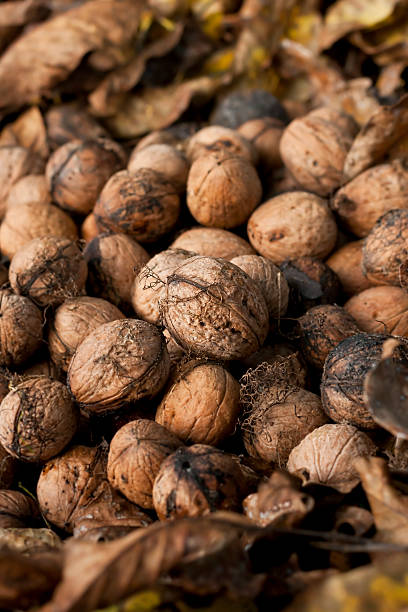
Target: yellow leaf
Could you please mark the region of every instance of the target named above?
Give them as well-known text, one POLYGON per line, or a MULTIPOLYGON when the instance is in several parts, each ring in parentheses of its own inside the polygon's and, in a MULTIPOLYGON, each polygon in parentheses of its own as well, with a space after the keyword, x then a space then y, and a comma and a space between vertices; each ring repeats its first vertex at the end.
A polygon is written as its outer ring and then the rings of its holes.
POLYGON ((300 14, 296 12, 291 20, 285 33, 286 37, 299 43, 309 48, 317 45, 316 33, 321 26, 321 18, 319 14, 313 13, 300 14))
POLYGON ((339 0, 328 9, 326 16, 326 24, 331 25, 341 25, 347 23, 357 24, 366 28, 376 26, 390 17, 393 13, 398 0, 339 0))
POLYGON ((208 58, 204 64, 202 71, 204 75, 210 75, 210 76, 227 72, 231 69, 234 59, 234 48, 226 48, 219 51, 214 54, 208 58))

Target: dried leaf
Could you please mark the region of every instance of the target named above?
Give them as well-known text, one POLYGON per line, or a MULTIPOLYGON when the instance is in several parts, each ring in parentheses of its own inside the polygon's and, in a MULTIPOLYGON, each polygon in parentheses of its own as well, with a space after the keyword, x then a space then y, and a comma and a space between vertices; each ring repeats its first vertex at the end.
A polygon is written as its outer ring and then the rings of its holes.
POLYGON ((4 28, 14 26, 22 26, 46 15, 48 2, 45 0, 23 0, 19 1, 4 1, 0 6, 0 28, 4 28))
POLYGON ((350 531, 357 536, 362 536, 368 532, 374 524, 373 514, 361 506, 341 506, 335 515, 335 521, 334 528, 341 533, 346 529, 349 534, 350 531))
POLYGON ((374 519, 377 530, 377 538, 388 543, 404 544, 408 544, 408 496, 404 496, 391 485, 390 478, 385 460, 376 457, 364 458, 360 457, 355 462, 355 466, 360 475, 363 487, 368 499, 374 519))
POLYGON ((47 141, 47 135, 44 121, 38 107, 32 107, 20 116, 17 120, 12 123, 7 124, 0 134, 0 146, 7 145, 18 145, 26 148, 38 154, 45 159, 49 156, 49 149, 47 141))
POLYGON ((350 180, 369 167, 379 161, 396 142, 407 134, 408 130, 408 95, 404 95, 395 105, 380 107, 370 118, 357 135, 347 155, 344 166, 344 176, 346 180, 350 180))
POLYGON ((77 67, 86 53, 109 46, 120 46, 130 41, 137 30, 141 4, 135 0, 91 0, 49 20, 28 31, 8 47, 0 59, 0 109, 4 110, 16 108, 28 103, 36 102, 40 96, 50 93, 53 86, 62 81, 77 67))

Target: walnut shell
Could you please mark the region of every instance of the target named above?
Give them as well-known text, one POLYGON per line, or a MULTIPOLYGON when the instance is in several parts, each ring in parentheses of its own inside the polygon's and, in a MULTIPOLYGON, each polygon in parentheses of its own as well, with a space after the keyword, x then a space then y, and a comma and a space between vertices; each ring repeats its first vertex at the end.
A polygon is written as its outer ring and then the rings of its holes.
POLYGON ((94 238, 98 236, 101 232, 97 226, 95 217, 92 212, 86 216, 81 226, 80 230, 80 234, 83 240, 88 243, 94 238))
POLYGON ((179 139, 168 131, 162 130, 155 130, 140 139, 135 148, 134 151, 140 151, 145 148, 154 145, 162 144, 169 145, 175 148, 179 143, 179 139))
POLYGON ((87 265, 80 251, 74 242, 67 239, 53 236, 44 236, 30 241, 15 254, 11 262, 9 270, 9 278, 12 289, 18 294, 29 296, 38 306, 57 305, 62 303, 65 299, 83 294, 87 275, 87 265))
POLYGON ((127 168, 129 172, 136 172, 141 168, 148 168, 162 173, 168 182, 174 185, 175 189, 179 192, 184 191, 186 186, 189 167, 186 159, 182 152, 169 144, 159 143, 161 144, 153 144, 141 148, 137 147, 134 149, 130 157, 127 168))
MULTIPOLYGON (((54 363, 51 359, 44 359, 40 361, 36 360, 36 361, 31 360, 26 366, 22 372, 22 376, 27 377, 37 376, 42 375, 61 381, 61 371, 54 363)), ((35 354, 34 358, 37 356, 35 354)))
MULTIPOLYGON (((325 362, 321 385, 321 395, 323 408, 332 420, 338 423, 344 423, 364 428, 371 429, 377 426, 365 404, 363 388, 364 378, 371 369, 377 365, 381 358, 383 343, 392 336, 380 334, 377 335, 362 333, 351 336, 339 343, 329 354, 325 362)), ((397 359, 404 359, 408 357, 408 346, 400 344, 393 357, 397 359)))
MULTIPOLYGON (((9 489, 13 483, 17 465, 17 460, 13 457, 0 445, 0 488, 5 489, 9 489)), ((2 400, 4 398, 0 396, 2 400)))
POLYGON ((325 108, 312 111, 303 117, 293 120, 284 131, 280 143, 280 151, 283 162, 302 188, 322 196, 328 195, 341 184, 343 173, 343 168, 347 153, 351 146, 357 127, 352 118, 332 109, 328 112, 325 108))
POLYGON ((223 258, 229 260, 237 256, 256 253, 248 242, 230 231, 218 228, 194 227, 180 234, 171 244, 171 248, 183 249, 201 255, 223 258))
POLYGON ((288 471, 295 474, 302 475, 305 482, 313 482, 330 486, 343 493, 348 493, 359 483, 360 479, 353 465, 353 460, 360 456, 375 455, 376 447, 367 435, 350 425, 342 424, 326 424, 316 429, 304 438, 300 444, 294 448, 289 457, 287 465, 288 471))
POLYGON ((255 147, 244 137, 235 130, 221 126, 214 125, 204 127, 198 131, 190 138, 187 149, 187 157, 191 164, 198 158, 202 156, 206 156, 210 153, 230 154, 245 158, 251 163, 256 163, 257 159, 257 155, 255 147))
POLYGON ((57 454, 70 442, 76 430, 78 422, 78 413, 72 401, 66 386, 56 380, 43 376, 34 376, 23 380, 14 386, 0 404, 0 442, 12 456, 31 462, 45 461, 57 454))
POLYGON ((349 242, 337 250, 327 259, 326 263, 337 275, 346 294, 353 295, 362 291, 370 287, 371 283, 365 276, 362 269, 363 249, 364 240, 349 242))
POLYGON ((165 298, 161 300, 164 324, 177 343, 185 349, 206 357, 223 360, 238 359, 247 356, 261 347, 267 335, 269 315, 264 297, 258 285, 239 268, 226 260, 209 257, 196 256, 188 259, 174 270, 167 280, 165 298))
POLYGON ((292 449, 311 431, 327 422, 327 417, 323 410, 319 396, 303 389, 270 387, 267 393, 262 395, 257 406, 246 418, 243 424, 245 448, 249 454, 255 458, 259 458, 269 463, 273 462, 280 466, 285 466, 292 449))
POLYGON ((99 413, 116 408, 124 404, 146 397, 152 397, 160 391, 167 379, 170 365, 164 337, 155 326, 144 321, 129 319, 121 319, 100 326, 86 337, 79 345, 70 363, 68 374, 68 382, 72 395, 79 404, 90 411, 99 413))
POLYGON ((250 162, 243 158, 229 155, 207 155, 199 157, 193 162, 188 176, 187 189, 187 205, 192 215, 197 222, 205 226, 223 228, 234 228, 244 223, 261 200, 262 192, 262 186, 256 171, 250 162))
POLYGON ((75 213, 86 215, 91 211, 100 192, 110 176, 125 166, 125 155, 121 147, 115 142, 106 138, 100 138, 93 140, 71 140, 55 150, 49 159, 46 168, 46 176, 53 201, 61 207, 75 213))
POLYGON ((181 447, 164 460, 155 479, 153 487, 153 505, 160 520, 181 518, 185 516, 195 517, 204 515, 217 510, 230 510, 235 511, 240 508, 241 492, 243 477, 237 460, 220 450, 203 444, 197 444, 187 448, 181 447))
POLYGON ((123 314, 111 303, 95 297, 84 296, 70 299, 57 308, 52 317, 48 337, 50 355, 55 364, 66 372, 71 359, 77 347, 88 334, 104 323, 124 318, 123 314))
POLYGON ((45 175, 39 174, 37 175, 26 175, 19 179, 11 188, 8 196, 7 207, 11 207, 17 204, 26 204, 32 202, 36 202, 51 203, 51 196, 48 187, 45 175))
POLYGON ((258 253, 278 264, 288 259, 304 256, 310 256, 323 259, 330 253, 336 243, 337 235, 337 227, 333 216, 325 200, 313 194, 299 191, 295 191, 282 194, 266 201, 253 212, 248 222, 248 235, 251 243, 258 253))
MULTIPOLYGON (((268 91, 264 89, 252 88, 245 90, 232 91, 217 99, 214 110, 210 119, 212 124, 220 125, 235 129, 249 120, 268 117, 276 118, 285 123, 288 123, 288 116, 285 109, 286 101, 282 102, 268 91)), ((242 17, 252 17, 252 10, 249 6, 242 11, 242 17)), ((233 12, 237 7, 230 6, 225 12, 233 12)), ((213 11, 217 4, 211 3, 208 7, 213 11)), ((200 6, 199 10, 201 15, 202 8, 200 6)))
MULTIPOLYGON (((246 370, 250 369, 254 370, 262 364, 272 369, 266 374, 269 378, 270 373, 280 369, 284 369, 287 384, 294 387, 305 387, 308 374, 306 364, 300 353, 295 347, 288 343, 279 343, 274 345, 267 344, 257 351, 248 357, 239 361, 246 370)), ((260 384, 257 380, 256 385, 260 384)))
POLYGON ((358 237, 366 236, 374 226, 376 221, 386 212, 395 208, 408 208, 408 169, 404 161, 397 160, 388 164, 380 164, 361 173, 339 190, 335 195, 331 204, 332 209, 336 212, 344 226, 358 237))
POLYGON ((289 291, 289 287, 285 278, 280 269, 271 261, 263 257, 255 255, 243 255, 234 258, 230 261, 243 270, 255 281, 261 286, 268 307, 270 318, 279 318, 285 314, 288 306, 289 291))
POLYGON ((13 185, 22 177, 31 174, 41 174, 44 168, 44 163, 39 156, 28 149, 20 146, 8 145, 6 146, 0 146, 0 218, 3 218, 7 205, 9 193, 13 185))
POLYGON ((28 298, 21 296, 12 294, 9 290, 0 290, 0 365, 9 367, 19 365, 26 361, 40 346, 42 341, 43 319, 41 311, 28 298))
POLYGON ((144 508, 153 508, 152 493, 154 480, 164 459, 184 444, 173 433, 153 421, 142 419, 138 419, 123 426, 115 435, 111 441, 108 458, 107 472, 109 481, 113 488, 117 489, 128 499, 144 508))
POLYGON ((240 410, 240 385, 227 370, 220 365, 207 362, 193 362, 185 364, 175 381, 167 391, 158 407, 155 421, 175 434, 187 444, 200 444, 218 445, 223 439, 232 434, 235 428, 240 410))
POLYGON ((38 518, 39 512, 36 502, 31 498, 18 491, 4 490, 0 489, 0 529, 15 528, 23 528, 32 523, 34 518, 38 518))
POLYGON ((144 248, 129 236, 122 234, 108 234, 104 233, 97 236, 89 242, 84 251, 84 258, 88 266, 88 286, 92 294, 107 300, 120 307, 126 307, 131 303, 132 295, 131 290, 135 277, 144 265, 149 261, 150 257, 144 248))
POLYGON ((322 369, 327 355, 344 339, 355 334, 361 333, 361 329, 356 321, 351 314, 341 307, 336 305, 324 304, 326 305, 319 305, 308 310, 303 316, 298 319, 298 331, 303 355, 310 364, 317 368, 322 369))
POLYGON ((47 128, 47 133, 50 144, 53 150, 67 142, 76 139, 94 139, 107 137, 108 133, 97 121, 92 115, 85 110, 84 105, 76 104, 64 104, 60 105, 53 105, 47 112, 45 116, 47 128))
POLYGON ((180 206, 180 200, 172 184, 168 182, 163 174, 148 168, 143 168, 134 173, 125 170, 118 172, 111 177, 105 185, 94 207, 94 213, 98 227, 102 230, 110 230, 114 232, 124 233, 143 243, 155 242, 173 228, 178 218, 180 206))
POLYGON ((408 210, 396 209, 388 212, 379 218, 364 241, 362 266, 363 272, 372 285, 386 285, 405 286, 408 282, 408 210))
POLYGON ((349 299, 344 306, 345 309, 356 321, 361 330, 370 333, 383 333, 401 336, 408 336, 408 292, 400 287, 384 286, 380 286, 367 289, 349 299))
POLYGON ((249 141, 253 144, 258 154, 258 162, 261 167, 266 170, 282 166, 282 162, 279 145, 282 134, 286 125, 281 121, 272 117, 265 117, 263 118, 251 119, 240 126, 237 131, 249 141))
POLYGON ((64 238, 74 241, 78 238, 77 228, 72 219, 63 211, 50 203, 42 201, 31 201, 13 204, 13 206, 9 206, 0 227, 0 251, 10 259, 23 247, 36 238, 49 235, 57 237, 64 238))
POLYGON ((194 256, 193 253, 180 249, 169 249, 160 252, 148 261, 145 266, 141 268, 133 283, 131 291, 131 297, 132 305, 138 317, 152 323, 159 324, 161 318, 159 306, 160 300, 165 296, 167 279, 180 264, 190 257, 194 256))

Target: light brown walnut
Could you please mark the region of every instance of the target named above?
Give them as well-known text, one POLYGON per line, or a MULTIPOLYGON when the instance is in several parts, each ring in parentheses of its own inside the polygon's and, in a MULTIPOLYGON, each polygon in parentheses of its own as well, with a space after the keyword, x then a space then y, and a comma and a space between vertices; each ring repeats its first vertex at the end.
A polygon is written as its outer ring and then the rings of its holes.
POLYGON ((361 330, 370 333, 382 333, 391 334, 399 336, 408 336, 408 292, 400 287, 384 286, 380 286, 367 289, 349 299, 344 306, 345 310, 356 320, 361 330))
POLYGON ((326 264, 336 273, 346 294, 353 295, 371 287, 372 283, 367 279, 363 272, 362 265, 364 240, 350 242, 341 247, 337 250, 333 252, 331 256, 326 260, 326 264))
POLYGON ((225 153, 239 156, 245 158, 251 163, 256 163, 257 159, 257 153, 255 147, 242 135, 235 130, 226 127, 215 125, 202 128, 190 138, 187 150, 187 157, 192 164, 198 157, 205 156, 212 153, 225 153))
POLYGON ((0 365, 10 367, 21 365, 39 348, 42 342, 43 330, 43 317, 41 312, 37 306, 29 299, 23 296, 17 295, 8 290, 0 290, 0 365))
POLYGON ((229 260, 237 256, 251 254, 256 254, 249 242, 230 231, 218 228, 210 228, 197 226, 183 232, 171 243, 171 248, 183 249, 200 255, 218 257, 229 260))
POLYGON ((136 147, 131 154, 127 167, 130 173, 137 171, 141 168, 149 168, 160 172, 165 176, 169 183, 173 184, 178 192, 184 191, 186 186, 189 166, 183 153, 169 144, 162 143, 158 144, 153 144, 140 148, 136 147))

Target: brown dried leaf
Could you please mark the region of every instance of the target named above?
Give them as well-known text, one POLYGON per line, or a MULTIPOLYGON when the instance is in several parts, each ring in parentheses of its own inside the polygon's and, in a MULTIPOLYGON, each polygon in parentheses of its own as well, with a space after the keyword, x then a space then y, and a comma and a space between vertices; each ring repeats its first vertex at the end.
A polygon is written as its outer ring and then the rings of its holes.
POLYGON ((47 21, 28 31, 8 47, 0 59, 0 109, 4 110, 35 102, 41 96, 50 92, 53 86, 62 81, 77 67, 85 54, 93 50, 110 46, 118 46, 128 43, 134 36, 138 26, 141 7, 141 3, 135 0, 91 0, 47 21))
POLYGON ((0 28, 4 28, 14 26, 22 26, 44 16, 47 11, 48 0, 23 0, 19 1, 4 1, 0 6, 0 28))
POLYGON ((344 166, 344 176, 346 180, 350 180, 369 167, 379 161, 396 142, 407 134, 408 130, 408 95, 404 95, 395 105, 380 107, 363 126, 357 135, 347 155, 344 166))
POLYGON ((372 511, 379 539, 388 543, 404 544, 408 544, 408 496, 404 496, 391 485, 390 478, 385 460, 377 457, 373 457, 365 458, 361 457, 356 460, 354 464, 359 474, 372 511))
POLYGON ((44 121, 38 107, 32 107, 21 115, 12 123, 7 124, 0 134, 0 146, 7 145, 18 145, 26 148, 38 154, 43 158, 47 158, 49 154, 46 129, 44 121))

